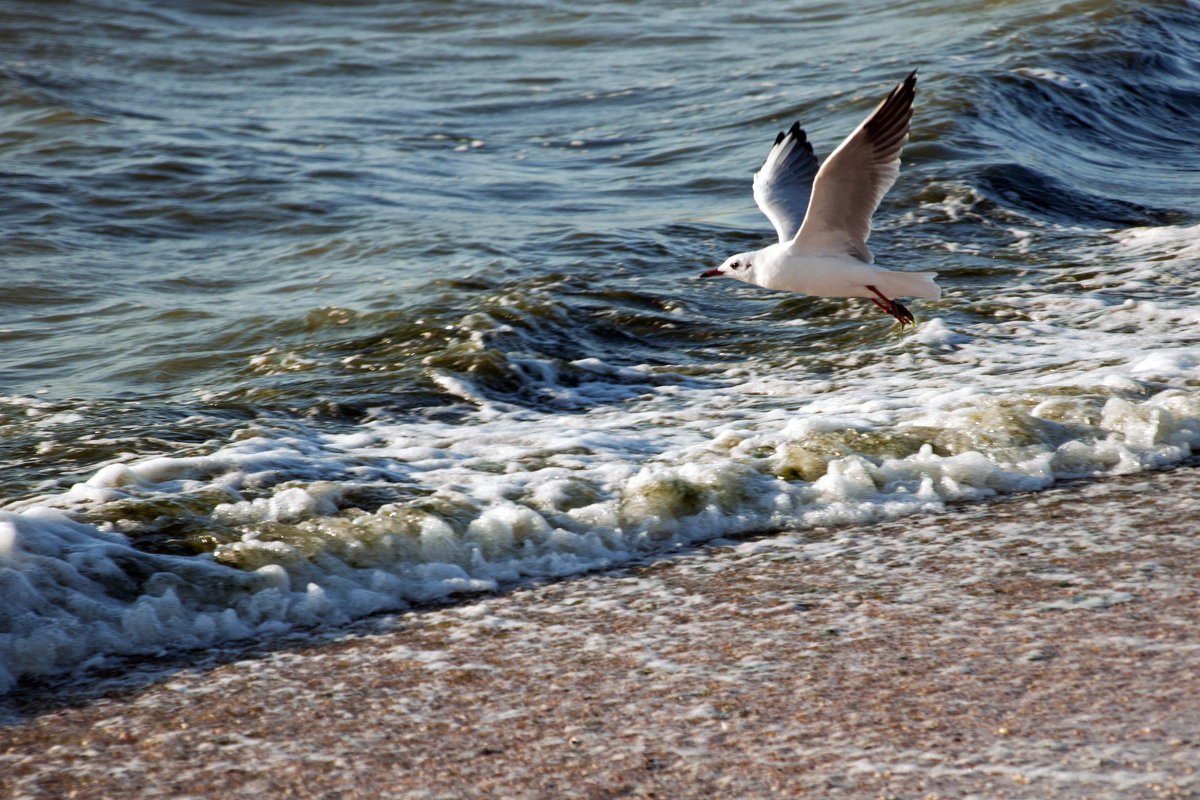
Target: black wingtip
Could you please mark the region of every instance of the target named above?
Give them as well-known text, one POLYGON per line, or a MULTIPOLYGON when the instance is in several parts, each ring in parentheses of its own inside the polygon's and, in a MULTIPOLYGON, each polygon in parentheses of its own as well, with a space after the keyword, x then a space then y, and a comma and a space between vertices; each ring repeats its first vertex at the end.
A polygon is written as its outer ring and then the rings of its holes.
POLYGON ((778 145, 789 137, 797 139, 801 143, 806 142, 806 135, 803 129, 800 127, 798 122, 793 122, 790 128, 786 131, 779 132, 773 145, 778 145))

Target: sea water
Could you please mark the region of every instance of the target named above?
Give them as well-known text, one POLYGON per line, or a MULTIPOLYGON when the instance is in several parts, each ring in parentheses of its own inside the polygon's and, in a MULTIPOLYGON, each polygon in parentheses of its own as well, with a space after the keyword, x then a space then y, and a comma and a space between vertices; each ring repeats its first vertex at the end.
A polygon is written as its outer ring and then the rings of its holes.
POLYGON ((0 686, 145 655, 261 638, 544 576, 569 576, 733 534, 870 523, 1047 487, 1063 479, 1128 473, 1180 464, 1200 447, 1200 6, 1188 2, 766 3, 219 2, 188 9, 95 0, 65 4, 0 4, 0 146, 3 292, 0 307, 0 686), (772 230, 753 205, 749 182, 778 131, 799 120, 823 157, 914 67, 921 78, 901 177, 879 209, 870 246, 888 268, 938 271, 943 298, 909 303, 920 325, 904 332, 866 301, 801 297, 696 276, 734 252, 769 244, 772 230))

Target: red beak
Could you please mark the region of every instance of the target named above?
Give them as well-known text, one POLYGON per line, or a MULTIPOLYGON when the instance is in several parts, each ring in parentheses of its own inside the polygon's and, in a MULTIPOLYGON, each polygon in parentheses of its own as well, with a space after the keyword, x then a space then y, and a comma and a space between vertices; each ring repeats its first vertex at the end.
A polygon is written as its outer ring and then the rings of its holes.
POLYGON ((719 269, 711 269, 699 275, 702 277, 712 277, 719 276, 722 274, 719 269))

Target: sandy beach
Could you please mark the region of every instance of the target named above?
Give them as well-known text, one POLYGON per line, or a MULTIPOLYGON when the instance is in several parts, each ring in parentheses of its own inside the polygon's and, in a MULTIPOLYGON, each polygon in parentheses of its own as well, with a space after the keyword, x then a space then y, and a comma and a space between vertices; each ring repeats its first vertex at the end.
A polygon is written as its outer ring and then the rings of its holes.
POLYGON ((1195 466, 1072 486, 940 514, 855 528, 785 533, 691 550, 632 567, 378 619, 342 631, 195 656, 189 662, 129 664, 85 685, 22 687, 5 701, 9 724, 0 731, 0 795, 13 798, 218 797, 527 798, 706 797, 1137 798, 1200 795, 1200 472, 1195 466))

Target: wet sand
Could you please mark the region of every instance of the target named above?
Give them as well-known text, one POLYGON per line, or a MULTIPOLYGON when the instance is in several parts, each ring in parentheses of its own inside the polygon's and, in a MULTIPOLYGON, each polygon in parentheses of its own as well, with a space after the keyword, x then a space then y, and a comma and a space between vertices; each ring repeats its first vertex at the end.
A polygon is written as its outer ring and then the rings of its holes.
POLYGON ((809 531, 714 545, 647 564, 375 620, 332 634, 140 666, 136 674, 67 687, 25 686, 2 703, 10 724, 0 730, 0 796, 16 798, 211 797, 531 798, 892 797, 1099 798, 1200 797, 1200 470, 1194 467, 1073 486, 939 515, 847 529, 809 531))

